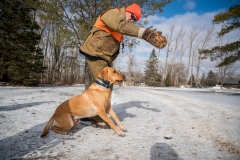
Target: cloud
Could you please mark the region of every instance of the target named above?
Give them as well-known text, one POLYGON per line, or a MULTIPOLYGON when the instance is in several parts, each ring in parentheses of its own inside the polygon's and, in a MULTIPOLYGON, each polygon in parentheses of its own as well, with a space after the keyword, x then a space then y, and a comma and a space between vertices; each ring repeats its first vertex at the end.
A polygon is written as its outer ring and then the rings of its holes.
POLYGON ((184 8, 188 9, 189 10, 193 10, 196 6, 196 2, 191 0, 187 0, 185 4, 184 3, 184 8))
POLYGON ((187 12, 184 14, 180 15, 176 15, 173 17, 167 19, 165 18, 159 17, 158 22, 156 17, 150 17, 148 18, 150 22, 150 25, 152 25, 155 27, 162 27, 162 30, 166 31, 169 30, 169 26, 173 25, 178 26, 183 26, 187 29, 193 27, 191 26, 196 26, 200 29, 203 29, 208 27, 212 25, 212 21, 214 16, 215 15, 219 12, 206 12, 205 14, 199 15, 197 13, 193 12, 187 12), (153 18, 154 20, 155 21, 150 20, 153 18))

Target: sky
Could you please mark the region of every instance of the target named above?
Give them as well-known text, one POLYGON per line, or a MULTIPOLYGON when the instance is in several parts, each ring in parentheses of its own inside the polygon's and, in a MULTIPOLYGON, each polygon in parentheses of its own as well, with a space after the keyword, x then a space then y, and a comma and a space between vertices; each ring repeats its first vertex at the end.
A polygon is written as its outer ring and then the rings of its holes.
POLYGON ((240 1, 238 0, 173 0, 170 4, 166 5, 163 9, 164 10, 162 14, 161 12, 161 16, 168 18, 172 17, 176 15, 182 15, 187 13, 188 12, 194 12, 198 14, 203 14, 207 12, 212 12, 222 10, 226 10, 232 5, 240 3, 240 1))
MULTIPOLYGON (((213 25, 212 21, 215 15, 221 12, 228 10, 232 5, 236 4, 240 4, 240 0, 174 0, 163 8, 163 12, 154 16, 150 16, 146 19, 150 22, 145 28, 152 26, 158 30, 161 31, 164 36, 170 35, 170 30, 171 26, 174 26, 174 32, 173 37, 177 35, 177 33, 182 26, 185 31, 187 35, 190 34, 191 29, 194 27, 202 31, 201 34, 202 35, 206 34, 207 29, 213 26, 214 28, 214 34, 212 37, 211 45, 210 43, 209 47, 216 46, 217 40, 217 32, 219 32, 223 24, 213 25)), ((161 60, 161 64, 164 66, 166 55, 166 47, 160 50, 160 51, 145 41, 140 39, 140 44, 135 48, 133 49, 131 54, 134 54, 137 60, 137 65, 143 66, 154 48, 158 53, 161 60)), ((212 69, 213 71, 217 72, 217 68, 214 67, 218 63, 204 60, 200 69, 200 77, 203 72, 206 74, 212 69)), ((229 42, 233 42, 239 39, 240 35, 240 29, 231 32, 223 36, 222 39, 223 43, 229 42)), ((124 48, 124 54, 120 53, 122 54, 116 59, 120 61, 118 68, 127 68, 128 54, 130 52, 128 48, 124 48)), ((188 54, 189 50, 187 50, 185 54, 185 64, 187 67, 188 59, 188 54)), ((240 76, 240 66, 238 63, 235 68, 240 76)), ((186 39, 186 44, 188 43, 188 39, 186 39)), ((145 67, 140 67, 143 69, 145 67)), ((171 52, 170 55, 171 58, 171 52)))

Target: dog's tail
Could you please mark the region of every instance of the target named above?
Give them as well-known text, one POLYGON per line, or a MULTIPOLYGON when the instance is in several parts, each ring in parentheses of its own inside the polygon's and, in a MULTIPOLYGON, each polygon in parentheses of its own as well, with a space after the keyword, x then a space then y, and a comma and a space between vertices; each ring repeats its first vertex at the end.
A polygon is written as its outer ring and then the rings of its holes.
POLYGON ((53 115, 47 123, 41 136, 42 137, 46 136, 48 134, 50 127, 52 124, 54 120, 53 115))

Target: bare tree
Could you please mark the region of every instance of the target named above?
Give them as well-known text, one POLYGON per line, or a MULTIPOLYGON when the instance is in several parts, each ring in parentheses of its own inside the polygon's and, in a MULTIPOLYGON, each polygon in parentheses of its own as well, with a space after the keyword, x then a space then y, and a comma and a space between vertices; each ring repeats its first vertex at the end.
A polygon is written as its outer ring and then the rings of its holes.
MULTIPOLYGON (((213 36, 214 27, 212 26, 210 27, 206 30, 204 34, 200 34, 202 35, 201 45, 200 43, 199 50, 201 51, 202 50, 207 48, 210 44, 211 40, 213 36)), ((197 60, 197 68, 196 77, 196 81, 199 82, 198 75, 199 77, 199 72, 201 61, 203 58, 202 54, 201 53, 200 51, 199 53, 197 60)))
MULTIPOLYGON (((194 78, 193 73, 194 60, 195 60, 197 55, 195 54, 197 53, 199 49, 200 41, 201 40, 199 35, 198 37, 199 34, 198 34, 195 39, 194 42, 192 50, 192 55, 191 66, 191 70, 190 75, 193 75, 191 76, 190 77, 190 85, 192 88, 193 81, 193 76, 194 78)), ((199 33, 201 32, 200 30, 199 33)))
POLYGON ((164 67, 165 72, 163 76, 162 77, 162 81, 161 82, 163 83, 165 78, 166 78, 168 71, 168 62, 169 54, 171 50, 171 48, 170 48, 172 44, 173 40, 174 25, 173 24, 170 28, 170 34, 166 34, 166 38, 168 39, 167 48, 166 54, 165 69, 164 67))
POLYGON ((135 61, 135 53, 132 52, 133 48, 135 48, 137 44, 139 44, 140 41, 136 38, 134 37, 124 36, 124 39, 122 43, 124 43, 124 44, 129 50, 129 52, 126 52, 126 54, 128 58, 127 75, 127 77, 130 81, 130 83, 133 83, 134 79, 134 71, 136 66, 134 65, 136 64, 135 61))
MULTIPOLYGON (((174 70, 177 70, 178 65, 174 65, 176 62, 177 55, 179 44, 182 40, 183 34, 184 30, 183 32, 183 27, 181 27, 178 32, 176 37, 174 41, 175 42, 174 44, 173 55, 171 64, 173 65, 171 65, 170 74, 171 80, 173 80, 173 76, 174 70)), ((174 87, 175 85, 175 80, 174 82, 174 87)))
POLYGON ((181 67, 181 63, 182 65, 183 63, 182 59, 189 45, 185 43, 184 38, 186 34, 186 31, 184 31, 181 29, 178 31, 181 32, 180 39, 180 43, 182 44, 178 44, 181 46, 178 46, 179 50, 178 48, 177 55, 178 59, 177 60, 176 71, 174 83, 174 86, 178 86, 179 81, 180 77, 182 77, 183 74, 181 73, 185 70, 183 69, 185 68, 181 67))
MULTIPOLYGON (((189 58, 187 72, 187 80, 190 74, 190 67, 191 61, 193 54, 193 47, 194 41, 198 34, 199 34, 199 29, 198 31, 196 26, 193 26, 190 31, 188 35, 189 43, 189 58)), ((186 84, 187 86, 187 82, 186 80, 186 84)))

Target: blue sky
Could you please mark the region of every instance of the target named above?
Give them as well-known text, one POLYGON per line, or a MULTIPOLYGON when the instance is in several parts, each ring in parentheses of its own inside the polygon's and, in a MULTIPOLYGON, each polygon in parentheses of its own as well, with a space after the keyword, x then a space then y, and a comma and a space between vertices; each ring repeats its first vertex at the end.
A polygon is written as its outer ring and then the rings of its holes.
POLYGON ((194 12, 198 14, 203 14, 207 12, 209 12, 221 10, 226 10, 231 6, 235 4, 239 4, 240 2, 239 0, 173 0, 170 4, 166 5, 163 9, 163 13, 160 14, 160 16, 165 16, 163 17, 169 18, 179 14, 184 14, 187 12, 194 12))

